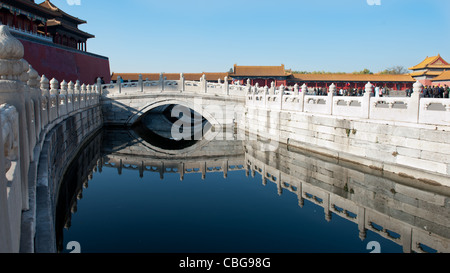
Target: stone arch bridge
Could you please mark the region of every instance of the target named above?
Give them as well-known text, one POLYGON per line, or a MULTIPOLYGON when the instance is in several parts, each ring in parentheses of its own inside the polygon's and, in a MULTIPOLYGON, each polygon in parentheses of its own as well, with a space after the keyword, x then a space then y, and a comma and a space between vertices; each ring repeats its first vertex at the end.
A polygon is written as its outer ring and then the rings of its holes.
POLYGON ((233 125, 243 116, 245 103, 245 96, 248 91, 248 87, 239 85, 229 85, 227 79, 223 82, 215 83, 207 82, 204 75, 199 81, 186 81, 183 74, 180 74, 180 80, 165 80, 164 75, 161 73, 159 81, 153 81, 143 80, 141 76, 138 82, 127 82, 123 83, 119 77, 117 83, 114 83, 102 85, 102 104, 104 116, 104 123, 107 125, 118 125, 131 126, 138 121, 148 112, 161 106, 176 105, 180 105, 192 110, 200 114, 214 126, 220 127, 233 125))

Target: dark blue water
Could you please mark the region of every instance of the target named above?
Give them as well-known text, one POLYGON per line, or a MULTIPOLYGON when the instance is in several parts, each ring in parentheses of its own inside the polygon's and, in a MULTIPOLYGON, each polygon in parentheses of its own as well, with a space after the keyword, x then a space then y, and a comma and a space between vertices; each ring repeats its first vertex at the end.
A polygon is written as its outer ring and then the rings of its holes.
POLYGON ((326 222, 323 208, 306 200, 303 207, 298 206, 297 195, 286 191, 279 197, 275 183, 268 182, 265 187, 261 182, 261 176, 257 172, 254 178, 246 176, 245 170, 228 172, 228 178, 224 178, 222 173, 207 173, 205 181, 201 179, 201 174, 186 174, 181 182, 179 174, 165 174, 163 181, 158 173, 146 172, 143 178, 139 178, 139 172, 125 169, 120 176, 116 168, 103 167, 102 172, 94 173, 88 187, 83 189, 82 197, 77 204, 77 212, 71 216, 71 227, 63 231, 60 252, 71 252, 66 249, 68 242, 75 241, 80 243, 82 253, 325 253, 369 253, 367 246, 370 241, 380 242, 382 253, 402 252, 401 246, 368 230, 364 242, 359 237, 358 225, 333 214, 330 222, 326 222))

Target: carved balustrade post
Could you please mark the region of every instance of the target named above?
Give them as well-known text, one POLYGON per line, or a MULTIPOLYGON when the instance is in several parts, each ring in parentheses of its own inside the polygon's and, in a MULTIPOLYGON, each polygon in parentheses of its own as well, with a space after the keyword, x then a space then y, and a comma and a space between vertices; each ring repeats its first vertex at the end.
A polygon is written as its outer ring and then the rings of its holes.
POLYGON ((66 81, 64 80, 63 80, 60 85, 60 89, 58 101, 58 113, 60 117, 61 117, 67 114, 67 101, 68 85, 66 81))
POLYGON ((140 92, 143 92, 144 91, 143 86, 143 78, 142 74, 139 74, 138 79, 138 87, 140 92))
POLYGON ((229 85, 228 78, 229 77, 225 76, 224 81, 224 93, 227 95, 229 95, 229 85))
POLYGON ((41 96, 41 125, 43 130, 46 127, 49 122, 50 118, 50 100, 49 85, 49 81, 44 74, 41 78, 40 84, 41 96))
POLYGON ((159 79, 159 84, 161 88, 161 91, 164 91, 165 89, 165 82, 163 73, 161 71, 159 79))
MULTIPOLYGON (((97 79, 97 83, 96 87, 97 85, 96 92, 97 90, 96 94, 97 98, 96 99, 96 103, 99 103, 99 99, 102 94, 102 81, 100 77, 98 78, 97 79)), ((142 84, 142 89, 143 87, 143 82, 142 84)))
POLYGON ((278 104, 278 108, 281 110, 283 106, 283 99, 285 88, 286 87, 282 84, 279 89, 278 98, 279 102, 278 104))
POLYGON ((207 75, 203 74, 200 80, 202 91, 203 93, 207 93, 207 85, 206 76, 207 75))
POLYGON ((84 109, 86 106, 86 95, 87 89, 85 84, 84 83, 81 85, 80 100, 80 109, 84 109))
POLYGON ((70 113, 74 111, 74 84, 71 80, 68 84, 67 95, 67 112, 70 113))
POLYGON ((420 111, 421 111, 420 107, 420 103, 422 91, 424 87, 423 84, 418 81, 415 81, 417 82, 413 84, 413 93, 411 94, 410 101, 409 105, 407 107, 412 110, 411 111, 410 113, 416 117, 417 123, 419 123, 420 119, 420 111))
POLYGON ((54 120, 58 118, 58 114, 59 112, 58 108, 59 96, 59 83, 54 77, 50 82, 50 118, 49 123, 53 122, 54 120))
POLYGON ((329 91, 327 95, 327 103, 326 101, 327 107, 327 114, 332 115, 333 113, 333 106, 334 108, 333 102, 334 94, 336 89, 335 85, 334 87, 330 86, 329 91))
POLYGON ((34 116, 34 124, 36 140, 38 139, 41 131, 41 93, 39 88, 40 82, 40 78, 36 70, 33 69, 31 65, 29 65, 29 69, 27 73, 28 75, 28 81, 27 83, 30 89, 30 96, 33 102, 34 116))
POLYGON ((11 35, 8 26, 0 25, 0 105, 6 103, 15 107, 19 116, 19 126, 18 133, 20 152, 20 166, 21 184, 20 188, 22 197, 22 210, 29 210, 28 181, 28 172, 30 160, 30 153, 26 106, 26 98, 27 96, 25 88, 26 81, 28 77, 27 72, 30 66, 23 60, 24 52, 24 48, 20 41, 11 35))
POLYGON ((74 88, 74 108, 75 110, 79 110, 81 107, 81 85, 79 80, 78 79, 75 83, 74 88))
POLYGON ((370 118, 370 111, 372 106, 371 103, 371 98, 374 87, 369 81, 365 86, 365 91, 363 95, 362 104, 361 106, 363 110, 363 118, 370 118))
POLYGON ((116 83, 118 87, 118 93, 121 94, 122 88, 122 80, 121 76, 119 76, 117 77, 117 81, 116 83))
POLYGON ((299 95, 299 107, 301 112, 305 111, 304 110, 305 97, 308 91, 308 88, 306 84, 303 84, 301 88, 301 91, 299 95))
POLYGON ((184 92, 185 90, 185 78, 183 73, 180 73, 180 92, 184 92))

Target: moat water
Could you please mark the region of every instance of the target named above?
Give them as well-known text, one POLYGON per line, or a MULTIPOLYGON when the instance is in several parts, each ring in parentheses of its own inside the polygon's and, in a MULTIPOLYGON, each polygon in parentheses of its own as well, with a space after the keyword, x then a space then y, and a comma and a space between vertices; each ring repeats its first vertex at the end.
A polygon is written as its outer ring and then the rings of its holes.
MULTIPOLYGON (((263 152, 258 149, 258 143, 234 140, 211 141, 203 143, 189 143, 171 151, 166 145, 159 146, 131 130, 105 129, 97 134, 81 151, 68 170, 59 191, 56 219, 56 232, 59 252, 72 252, 69 242, 78 242, 81 253, 331 253, 368 253, 375 251, 386 253, 400 253, 404 251, 405 235, 414 239, 416 230, 438 238, 437 244, 445 244, 449 238, 449 197, 421 188, 417 188, 379 174, 374 170, 365 170, 314 157, 281 145, 273 151, 263 152), (370 247, 375 242, 377 248, 370 247)), ((437 246, 430 245, 430 239, 418 245, 422 251, 436 252, 437 246)))

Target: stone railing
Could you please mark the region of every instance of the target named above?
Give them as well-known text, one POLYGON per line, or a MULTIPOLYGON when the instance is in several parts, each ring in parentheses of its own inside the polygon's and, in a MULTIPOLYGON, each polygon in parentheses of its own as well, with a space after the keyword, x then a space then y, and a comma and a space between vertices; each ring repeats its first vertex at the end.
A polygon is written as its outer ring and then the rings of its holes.
POLYGON ((159 80, 155 81, 151 81, 147 79, 143 80, 142 75, 139 75, 139 81, 130 82, 132 81, 122 82, 120 75, 116 83, 104 84, 102 86, 102 96, 111 97, 129 95, 139 95, 158 92, 181 92, 213 95, 234 96, 239 96, 243 98, 248 91, 249 85, 245 86, 239 85, 230 85, 226 76, 223 83, 219 79, 218 83, 207 82, 204 74, 199 81, 186 81, 182 72, 179 80, 167 80, 161 72, 159 80))
POLYGON ((330 86, 330 90, 327 96, 321 96, 307 95, 308 86, 304 85, 300 88, 296 84, 293 91, 287 91, 284 86, 276 88, 272 85, 270 88, 266 86, 262 88, 257 85, 249 89, 246 98, 246 105, 261 108, 302 112, 316 114, 330 115, 344 117, 359 118, 400 122, 440 125, 450 125, 450 99, 421 98, 421 93, 424 86, 419 82, 415 82, 412 97, 371 97, 374 86, 369 82, 366 86, 364 95, 359 97, 335 96, 336 87, 334 84, 330 86))
POLYGON ((99 105, 99 85, 94 86, 62 81, 60 85, 54 78, 50 81, 44 76, 40 77, 36 71, 23 59, 24 51, 23 45, 11 35, 7 26, 0 26, 0 150, 0 252, 18 252, 21 238, 21 225, 22 211, 27 211, 35 206, 32 196, 36 190, 37 169, 42 147, 45 141, 47 133, 62 121, 75 114, 99 105))

